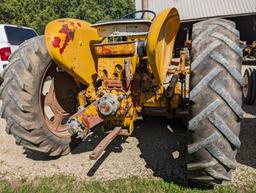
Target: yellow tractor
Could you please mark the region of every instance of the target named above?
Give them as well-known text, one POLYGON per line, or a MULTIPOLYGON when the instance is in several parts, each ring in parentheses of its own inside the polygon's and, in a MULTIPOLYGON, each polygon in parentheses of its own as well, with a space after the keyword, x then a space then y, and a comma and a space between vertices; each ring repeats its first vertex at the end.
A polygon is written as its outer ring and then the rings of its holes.
POLYGON ((193 29, 191 46, 182 49, 178 57, 174 53, 174 45, 180 24, 179 15, 175 7, 165 10, 156 16, 153 12, 144 10, 129 14, 122 19, 91 24, 87 22, 70 18, 54 20, 45 27, 45 35, 31 39, 24 43, 20 47, 10 58, 11 63, 3 74, 4 81, 1 86, 0 91, 2 101, 1 116, 7 120, 6 132, 15 136, 17 144, 22 145, 25 149, 50 156, 59 156, 68 154, 80 139, 85 139, 99 125, 107 134, 90 155, 90 159, 96 160, 117 135, 130 136, 135 128, 134 122, 147 115, 162 117, 168 119, 181 119, 187 123, 189 136, 187 151, 188 155, 187 166, 189 179, 205 185, 219 184, 230 180, 232 171, 237 167, 235 159, 237 150, 240 146, 239 133, 240 129, 239 124, 243 116, 243 112, 241 108, 243 79, 240 73, 242 50, 239 46, 239 34, 233 22, 221 19, 213 19, 194 24, 193 29))

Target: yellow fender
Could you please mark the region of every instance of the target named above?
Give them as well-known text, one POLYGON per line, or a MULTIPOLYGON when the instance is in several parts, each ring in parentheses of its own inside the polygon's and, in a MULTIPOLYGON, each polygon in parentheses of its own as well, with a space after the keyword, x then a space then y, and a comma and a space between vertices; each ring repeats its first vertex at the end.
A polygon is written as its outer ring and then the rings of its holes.
POLYGON ((74 77, 80 81, 85 84, 91 84, 93 81, 93 76, 97 73, 96 70, 95 59, 93 53, 92 44, 99 41, 101 38, 99 37, 96 29, 92 27, 90 23, 83 21, 75 19, 68 18, 66 19, 61 19, 55 20, 47 24, 45 31, 45 39, 47 48, 50 55, 54 62, 59 66, 69 73, 74 77))
POLYGON ((179 29, 180 21, 178 11, 174 8, 170 8, 163 11, 156 17, 151 26, 149 32, 147 40, 147 49, 148 61, 151 67, 156 80, 158 84, 163 84, 172 58, 172 54, 177 33, 179 29))

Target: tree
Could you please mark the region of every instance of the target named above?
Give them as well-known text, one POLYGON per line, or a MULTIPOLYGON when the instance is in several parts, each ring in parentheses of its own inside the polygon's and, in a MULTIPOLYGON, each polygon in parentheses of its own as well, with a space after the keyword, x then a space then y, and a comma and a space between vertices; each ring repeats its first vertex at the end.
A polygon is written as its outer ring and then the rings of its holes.
POLYGON ((115 19, 121 17, 129 12, 134 11, 134 4, 133 0, 64 0, 16 0, 0 0, 0 23, 6 23, 11 24, 28 26, 34 28, 39 34, 43 34, 44 28, 47 23, 52 20, 59 18, 65 18, 70 17, 85 20, 92 23, 101 20, 115 19))

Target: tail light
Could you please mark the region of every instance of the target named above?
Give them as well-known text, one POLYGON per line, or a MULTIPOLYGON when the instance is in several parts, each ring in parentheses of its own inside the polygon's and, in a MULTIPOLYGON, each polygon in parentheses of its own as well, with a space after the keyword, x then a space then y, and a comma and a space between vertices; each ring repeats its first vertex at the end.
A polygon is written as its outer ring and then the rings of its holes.
POLYGON ((1 48, 0 51, 0 57, 2 61, 8 61, 9 57, 11 54, 11 48, 9 47, 3 47, 5 48, 1 48))

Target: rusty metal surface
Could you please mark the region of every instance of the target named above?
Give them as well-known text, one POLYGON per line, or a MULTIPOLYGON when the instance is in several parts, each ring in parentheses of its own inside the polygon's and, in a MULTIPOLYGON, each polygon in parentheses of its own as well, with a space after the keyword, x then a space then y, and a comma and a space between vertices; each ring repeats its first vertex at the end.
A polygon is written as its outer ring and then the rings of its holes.
POLYGON ((121 127, 117 127, 109 133, 97 146, 93 151, 91 155, 89 156, 91 160, 97 160, 102 153, 105 149, 119 134, 122 129, 121 127))
POLYGON ((56 98, 56 96, 54 86, 54 79, 53 82, 52 82, 48 93, 47 94, 44 98, 44 104, 45 106, 49 106, 54 114, 54 116, 53 120, 49 120, 47 116, 45 116, 45 121, 50 131, 57 135, 58 136, 66 138, 66 137, 70 137, 70 135, 65 126, 61 124, 64 118, 68 116, 69 114, 61 107, 56 98))
MULTIPOLYGON (((124 42, 126 43, 121 42, 115 43, 115 42, 113 43, 99 44, 95 45, 95 51, 97 55, 102 56, 133 56, 135 52, 135 42, 124 42)), ((116 37, 111 37, 114 38, 116 37)))
POLYGON ((105 120, 100 116, 100 114, 98 112, 98 100, 88 106, 84 109, 71 116, 70 119, 74 118, 75 119, 81 120, 83 124, 86 128, 86 129, 90 129, 102 122, 105 120))
POLYGON ((64 138, 69 138, 71 134, 68 132, 68 128, 65 124, 66 120, 70 115, 74 114, 77 110, 76 105, 77 107, 77 102, 76 97, 79 90, 78 86, 72 77, 66 73, 62 72, 57 72, 56 65, 52 63, 50 67, 46 73, 41 87, 41 99, 42 109, 44 117, 45 122, 49 130, 54 134, 59 137, 64 138), (44 92, 43 90, 46 83, 47 85, 47 81, 50 81, 50 86, 49 84, 44 92), (49 114, 54 114, 51 118, 49 114), (45 107, 49 107, 49 109, 45 109, 45 107))
POLYGON ((171 98, 172 98, 175 93, 175 87, 178 81, 179 77, 177 74, 174 74, 171 78, 169 86, 167 88, 167 96, 171 98))

